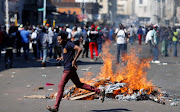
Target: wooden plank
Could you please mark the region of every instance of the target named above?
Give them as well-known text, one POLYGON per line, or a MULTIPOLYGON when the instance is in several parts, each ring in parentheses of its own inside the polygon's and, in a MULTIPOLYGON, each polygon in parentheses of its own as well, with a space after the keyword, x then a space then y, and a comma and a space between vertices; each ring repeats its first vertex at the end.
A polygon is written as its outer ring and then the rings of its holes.
POLYGON ((46 99, 46 96, 40 95, 33 95, 29 96, 24 96, 24 98, 33 98, 42 99, 46 99))
POLYGON ((71 100, 77 100, 85 97, 90 96, 95 94, 95 92, 91 92, 83 95, 70 98, 68 99, 71 100))

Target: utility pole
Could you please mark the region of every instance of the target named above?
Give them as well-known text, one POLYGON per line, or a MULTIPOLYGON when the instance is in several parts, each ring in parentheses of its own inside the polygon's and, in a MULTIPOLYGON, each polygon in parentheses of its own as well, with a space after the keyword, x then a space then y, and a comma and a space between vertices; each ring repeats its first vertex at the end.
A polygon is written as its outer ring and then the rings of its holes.
POLYGON ((84 20, 85 8, 85 4, 84 0, 83 1, 83 22, 84 24, 84 20))
POLYGON ((43 17, 43 26, 45 26, 46 22, 46 0, 44 0, 44 4, 43 17))
POLYGON ((177 9, 176 5, 176 1, 174 0, 173 1, 174 8, 173 11, 173 26, 175 26, 175 22, 176 12, 176 7, 177 9))
POLYGON ((6 31, 8 34, 9 26, 9 11, 8 0, 5 1, 6 11, 6 31))
POLYGON ((163 1, 162 0, 160 1, 161 3, 161 21, 163 24, 163 1))

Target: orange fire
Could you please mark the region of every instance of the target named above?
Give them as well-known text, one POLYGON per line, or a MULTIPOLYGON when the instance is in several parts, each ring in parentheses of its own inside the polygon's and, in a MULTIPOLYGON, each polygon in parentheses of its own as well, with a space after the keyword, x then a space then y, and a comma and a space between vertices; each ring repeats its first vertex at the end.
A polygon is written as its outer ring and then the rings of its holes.
MULTIPOLYGON (((96 76, 97 77, 92 79, 91 76, 95 74, 91 73, 92 72, 85 73, 85 78, 82 78, 81 81, 83 82, 97 87, 101 85, 106 85, 105 82, 106 81, 113 82, 111 83, 117 82, 126 83, 126 84, 123 88, 114 91, 114 95, 119 95, 117 94, 124 93, 131 94, 136 90, 141 90, 141 89, 145 90, 149 95, 152 91, 154 86, 152 85, 151 81, 148 81, 146 75, 147 77, 147 69, 150 68, 150 64, 149 63, 150 59, 140 59, 136 54, 140 52, 136 51, 134 50, 136 49, 130 49, 129 53, 128 53, 122 57, 122 61, 124 65, 115 64, 116 57, 111 54, 110 54, 109 50, 111 42, 106 42, 103 46, 102 52, 101 55, 103 62, 104 62, 102 67, 101 68, 101 72, 96 76)), ((87 99, 91 99, 93 98, 89 98, 87 99)))

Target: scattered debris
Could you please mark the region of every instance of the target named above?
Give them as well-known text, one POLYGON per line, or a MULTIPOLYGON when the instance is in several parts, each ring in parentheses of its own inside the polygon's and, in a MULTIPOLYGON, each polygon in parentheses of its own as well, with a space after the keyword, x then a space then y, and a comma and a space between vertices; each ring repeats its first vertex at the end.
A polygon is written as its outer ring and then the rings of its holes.
POLYGON ((52 87, 51 89, 47 89, 50 91, 54 90, 52 87))
POLYGON ((57 68, 62 68, 58 66, 57 68))
POLYGON ((162 63, 162 65, 167 65, 167 63, 162 63))
POLYGON ((85 69, 80 69, 83 71, 88 71, 92 68, 90 67, 89 67, 85 69))
POLYGON ((46 99, 47 97, 43 95, 33 95, 29 96, 24 96, 24 98, 34 98, 37 99, 35 98, 40 99, 46 99))
POLYGON ((51 99, 53 98, 56 98, 58 93, 56 91, 54 94, 53 92, 50 96, 46 97, 51 99))
POLYGON ((91 93, 84 94, 82 95, 69 98, 69 100, 76 100, 84 98, 95 94, 95 92, 89 92, 91 93))
POLYGON ((27 88, 31 87, 29 86, 31 85, 27 85, 27 88))
POLYGON ((12 74, 15 74, 17 72, 12 72, 12 74))
POLYGON ((165 101, 164 100, 159 98, 152 95, 150 95, 149 98, 151 100, 158 103, 165 105, 165 101))
POLYGON ((41 69, 45 69, 45 67, 40 67, 42 68, 38 68, 41 69))
POLYGON ((47 75, 42 74, 44 75, 41 76, 46 77, 47 75))
POLYGON ((53 86, 55 84, 50 83, 46 83, 46 86, 53 86))
POLYGON ((45 88, 43 87, 38 87, 34 89, 33 90, 33 91, 42 90, 45 88))
POLYGON ((173 102, 169 105, 173 106, 177 106, 178 102, 173 102))
POLYGON ((41 90, 45 88, 44 87, 40 87, 37 89, 41 90))
POLYGON ((10 76, 13 77, 14 77, 14 75, 10 76))

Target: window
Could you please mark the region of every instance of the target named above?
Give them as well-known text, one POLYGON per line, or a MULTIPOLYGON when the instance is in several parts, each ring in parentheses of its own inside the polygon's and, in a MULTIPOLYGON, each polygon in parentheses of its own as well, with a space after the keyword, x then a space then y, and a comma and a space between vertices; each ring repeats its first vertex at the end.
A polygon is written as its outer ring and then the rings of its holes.
POLYGON ((139 4, 143 4, 143 0, 139 0, 139 4))

